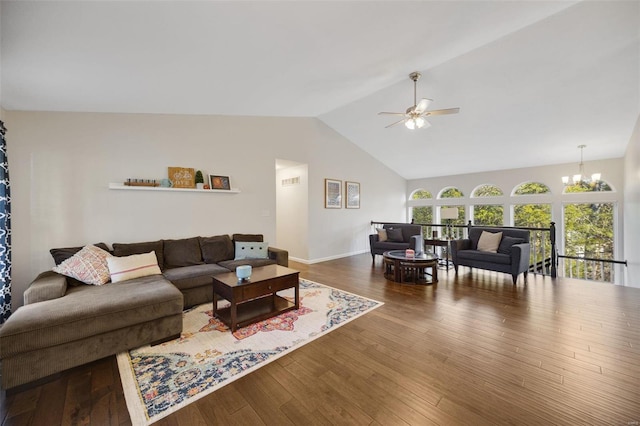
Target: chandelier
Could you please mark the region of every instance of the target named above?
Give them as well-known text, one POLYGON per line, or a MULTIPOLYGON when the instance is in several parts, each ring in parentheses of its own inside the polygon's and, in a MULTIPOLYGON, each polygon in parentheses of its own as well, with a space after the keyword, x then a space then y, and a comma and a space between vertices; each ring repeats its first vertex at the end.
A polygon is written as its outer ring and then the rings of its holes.
POLYGON ((571 181, 569 176, 563 176, 562 181, 564 185, 574 185, 578 184, 583 183, 588 185, 597 183, 601 178, 601 173, 594 173, 589 177, 585 174, 584 170, 583 157, 583 149, 587 146, 583 144, 577 146, 580 150, 580 154, 579 173, 572 176, 571 181))

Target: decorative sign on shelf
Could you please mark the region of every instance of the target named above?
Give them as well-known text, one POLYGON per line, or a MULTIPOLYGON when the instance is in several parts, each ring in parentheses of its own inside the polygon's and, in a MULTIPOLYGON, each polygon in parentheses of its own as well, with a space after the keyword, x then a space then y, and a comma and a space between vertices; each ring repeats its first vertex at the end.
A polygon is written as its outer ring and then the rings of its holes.
POLYGON ((195 188, 195 173, 194 168, 172 167, 168 167, 168 175, 169 179, 172 183, 174 188, 195 188))

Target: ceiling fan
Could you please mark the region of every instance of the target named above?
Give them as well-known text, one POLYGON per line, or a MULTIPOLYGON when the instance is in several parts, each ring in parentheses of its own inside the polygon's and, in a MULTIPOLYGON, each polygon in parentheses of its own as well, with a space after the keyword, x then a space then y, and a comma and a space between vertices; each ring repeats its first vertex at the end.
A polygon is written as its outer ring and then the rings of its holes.
POLYGON ((404 113, 400 112, 379 112, 378 115, 390 115, 403 116, 403 118, 385 127, 388 128, 404 122, 405 126, 412 130, 418 128, 429 127, 431 124, 423 118, 433 115, 439 115, 454 114, 459 112, 459 108, 452 108, 426 111, 432 100, 430 99, 424 98, 417 102, 417 97, 416 93, 417 89, 417 82, 422 74, 416 71, 409 74, 409 78, 414 82, 414 104, 410 107, 404 113))

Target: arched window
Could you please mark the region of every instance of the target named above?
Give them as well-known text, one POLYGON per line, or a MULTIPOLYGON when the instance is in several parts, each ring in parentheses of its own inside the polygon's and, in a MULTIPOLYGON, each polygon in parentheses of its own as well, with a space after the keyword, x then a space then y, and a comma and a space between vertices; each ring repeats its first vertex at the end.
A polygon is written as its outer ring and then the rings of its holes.
MULTIPOLYGON (((433 206, 413 206, 411 212, 412 222, 418 224, 429 224, 433 223, 433 206)), ((410 198, 410 199, 414 200, 429 199, 433 199, 432 195, 428 190, 419 189, 414 191, 410 198)), ((430 235, 431 230, 430 227, 423 226, 423 235, 430 235)))
POLYGON ((450 187, 441 191, 438 198, 442 199, 445 198, 460 198, 464 197, 463 193, 458 189, 454 187, 450 187))
POLYGON ((500 188, 494 185, 489 184, 485 184, 477 187, 472 193, 472 197, 485 197, 502 196, 503 192, 500 188))
POLYGON ((591 182, 587 182, 583 181, 575 184, 565 186, 563 193, 572 193, 595 192, 603 192, 612 191, 612 189, 608 183, 602 180, 591 182))
MULTIPOLYGON (((491 226, 502 226, 504 222, 504 205, 488 204, 474 204, 472 207, 474 225, 491 226)), ((472 198, 492 197, 501 196, 503 195, 503 191, 497 186, 489 184, 485 184, 477 187, 472 194, 472 198)))
POLYGON ((420 199, 429 199, 433 198, 431 193, 429 191, 421 189, 417 189, 419 190, 414 191, 410 198, 411 199, 415 200, 420 199))
POLYGON ((536 182, 527 182, 529 183, 524 183, 515 188, 512 195, 522 195, 543 194, 550 194, 551 192, 548 186, 544 184, 536 182))
MULTIPOLYGON (((448 204, 443 206, 440 208, 452 207, 456 207, 458 210, 458 218, 456 219, 447 220, 447 224, 456 225, 465 225, 465 204, 448 204)), ((439 197, 441 199, 461 198, 464 197, 463 193, 458 189, 454 187, 450 187, 441 191, 439 197)), ((460 230, 461 229, 457 228, 453 230, 455 235, 454 238, 458 238, 460 234, 460 230)))

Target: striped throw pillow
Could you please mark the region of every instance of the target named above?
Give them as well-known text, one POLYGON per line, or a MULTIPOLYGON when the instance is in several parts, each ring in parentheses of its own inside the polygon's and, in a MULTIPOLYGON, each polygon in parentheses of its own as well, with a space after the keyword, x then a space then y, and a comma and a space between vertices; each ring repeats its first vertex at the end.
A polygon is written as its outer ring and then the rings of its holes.
POLYGON ((111 281, 115 283, 121 281, 129 280, 135 278, 151 275, 161 274, 161 273, 154 250, 148 253, 138 254, 122 257, 111 257, 107 259, 108 267, 111 277, 111 281))

